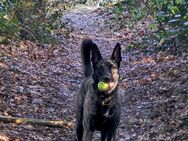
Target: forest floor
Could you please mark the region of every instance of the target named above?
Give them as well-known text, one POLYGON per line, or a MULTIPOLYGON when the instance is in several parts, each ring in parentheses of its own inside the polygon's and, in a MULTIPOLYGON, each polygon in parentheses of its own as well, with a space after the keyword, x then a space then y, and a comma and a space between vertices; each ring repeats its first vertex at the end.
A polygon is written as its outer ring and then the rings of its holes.
MULTIPOLYGON (((66 12, 62 18, 62 24, 65 24, 68 30, 60 29, 63 37, 61 45, 53 47, 51 46, 40 46, 28 41, 24 41, 14 44, 6 46, 0 44, 0 115, 41 119, 52 120, 66 120, 75 123, 75 118, 76 108, 75 103, 79 88, 84 77, 81 69, 80 48, 81 41, 85 38, 91 38, 99 47, 103 55, 107 57, 111 54, 113 48, 117 42, 121 42, 123 60, 120 67, 121 81, 119 87, 119 94, 121 98, 121 121, 118 130, 118 141, 186 141, 188 138, 188 54, 177 55, 172 50, 147 54, 140 50, 127 51, 127 44, 134 38, 139 38, 140 34, 135 37, 135 33, 145 32, 147 23, 142 25, 142 28, 135 29, 113 30, 105 21, 111 19, 111 14, 105 13, 102 9, 98 9, 91 7, 78 7, 70 11, 66 12)), ((6 123, 0 122, 0 140, 5 141, 74 141, 74 127, 70 127, 58 128, 27 124, 18 125, 14 123, 6 123)), ((99 140, 100 135, 97 131, 94 136, 95 140, 99 140)))

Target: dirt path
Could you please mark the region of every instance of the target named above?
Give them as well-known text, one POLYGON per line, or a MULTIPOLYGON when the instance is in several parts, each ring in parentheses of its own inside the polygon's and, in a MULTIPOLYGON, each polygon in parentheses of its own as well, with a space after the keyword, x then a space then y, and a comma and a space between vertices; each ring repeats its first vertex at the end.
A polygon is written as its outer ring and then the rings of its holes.
MULTIPOLYGON (((120 85, 120 94, 122 98, 122 116, 118 134, 120 141, 151 140, 187 140, 186 128, 181 126, 179 118, 188 116, 188 108, 186 105, 188 99, 186 97, 188 93, 188 82, 184 80, 188 79, 187 71, 188 73, 187 56, 181 57, 177 57, 165 51, 163 54, 158 53, 154 53, 151 55, 143 54, 141 51, 140 54, 130 53, 124 51, 127 46, 122 46, 123 50, 123 59, 121 67, 121 76, 124 78, 120 85)), ((78 43, 84 38, 88 37, 93 39, 99 46, 103 54, 107 56, 111 54, 112 49, 117 41, 124 45, 128 38, 121 38, 106 25, 105 22, 109 15, 104 13, 104 11, 90 7, 91 8, 78 9, 64 15, 64 18, 70 21, 73 30, 71 35, 74 40, 78 40, 78 43)))
MULTIPOLYGON (((66 23, 69 30, 67 31, 68 35, 63 41, 62 47, 50 48, 35 47, 30 43, 21 43, 20 48, 12 47, 13 52, 9 53, 9 49, 5 49, 6 55, 0 58, 0 73, 0 87, 1 91, 0 100, 0 114, 5 115, 44 119, 57 120, 64 119, 70 121, 75 122, 75 98, 83 78, 80 61, 80 44, 83 39, 88 37, 93 39, 98 45, 101 51, 104 56, 109 56, 116 42, 120 42, 122 45, 123 60, 121 66, 121 74, 122 78, 120 86, 120 92, 122 109, 121 122, 118 131, 119 141, 183 141, 187 140, 187 124, 184 124, 184 119, 187 119, 188 111, 188 102, 187 98, 188 90, 188 59, 187 54, 178 57, 171 54, 169 52, 155 53, 148 55, 141 52, 126 52, 126 42, 131 39, 124 35, 122 39, 117 32, 113 32, 108 25, 105 24, 105 20, 109 16, 104 11, 90 7, 80 7, 79 7, 64 14, 62 18, 62 24, 66 23), (33 47, 32 53, 28 48, 28 46, 33 47)), ((74 135, 74 128, 51 128, 25 124, 21 125, 0 123, 0 140, 47 141, 73 141, 74 135)), ((100 140, 98 131, 95 135, 95 141, 100 140)))
MULTIPOLYGON (((71 48, 70 51, 72 54, 76 53, 72 57, 76 55, 77 55, 81 55, 77 53, 80 51, 80 45, 81 41, 85 38, 90 38, 95 42, 96 42, 100 49, 103 55, 107 57, 107 56, 111 55, 112 51, 112 50, 117 42, 120 42, 115 37, 113 32, 112 31, 109 27, 105 25, 105 15, 104 15, 102 10, 98 10, 94 7, 77 7, 79 8, 65 14, 63 18, 63 21, 69 25, 72 31, 70 34, 70 39, 68 39, 68 43, 69 45, 73 43, 74 48, 71 48), (73 42, 74 39, 74 44, 73 42)), ((122 133, 124 126, 123 128, 120 128, 119 133, 120 134, 121 132, 123 136, 119 139, 124 141, 126 134, 122 133)), ((100 134, 101 133, 96 132, 95 136, 95 140, 99 140, 100 134)), ((123 98, 124 89, 123 86, 120 90, 123 98)), ((123 67, 124 65, 125 61, 122 65, 123 67)), ((124 114, 121 115, 124 117, 124 114)), ((79 57, 77 59, 81 57, 77 56, 79 57)))

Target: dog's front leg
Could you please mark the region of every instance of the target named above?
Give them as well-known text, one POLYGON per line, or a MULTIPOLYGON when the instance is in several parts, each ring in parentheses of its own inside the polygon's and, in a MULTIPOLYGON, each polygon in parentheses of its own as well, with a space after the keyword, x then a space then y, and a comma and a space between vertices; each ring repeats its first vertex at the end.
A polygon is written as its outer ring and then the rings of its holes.
POLYGON ((111 133, 107 135, 107 141, 116 141, 116 134, 115 133, 111 133))
POLYGON ((83 135, 83 141, 92 141, 92 134, 94 130, 93 131, 93 127, 92 118, 90 114, 85 114, 83 121, 84 134, 83 135))
POLYGON ((102 131, 101 134, 101 141, 105 141, 106 139, 106 132, 102 131))
POLYGON ((86 108, 84 109, 87 111, 84 111, 83 126, 84 133, 83 136, 83 141, 92 141, 92 134, 94 131, 94 120, 92 114, 90 112, 92 111, 86 108))
POLYGON ((88 130, 84 130, 84 134, 83 141, 92 141, 92 131, 88 130))
POLYGON ((95 97, 92 96, 96 96, 92 93, 90 92, 92 91, 88 91, 88 93, 86 95, 84 103, 83 121, 83 128, 84 132, 83 137, 83 141, 92 141, 92 133, 94 132, 95 128, 95 124, 96 108, 97 108, 95 102, 96 104, 96 100, 95 97))

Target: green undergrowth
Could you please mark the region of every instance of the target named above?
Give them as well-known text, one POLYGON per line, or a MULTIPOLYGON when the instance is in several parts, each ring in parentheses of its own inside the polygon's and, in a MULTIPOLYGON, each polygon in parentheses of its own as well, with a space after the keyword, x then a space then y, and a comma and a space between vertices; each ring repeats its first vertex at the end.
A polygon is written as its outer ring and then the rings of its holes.
POLYGON ((153 48, 155 50, 165 50, 166 48, 173 47, 177 48, 183 52, 188 52, 188 44, 187 46, 188 38, 188 2, 185 0, 174 0, 170 1, 166 0, 150 0, 146 1, 134 0, 136 1, 128 0, 123 0, 116 4, 111 8, 110 8, 116 16, 112 19, 115 21, 113 27, 119 27, 119 29, 128 28, 133 29, 137 29, 137 26, 143 22, 147 22, 150 24, 147 28, 147 34, 142 36, 141 42, 137 40, 133 40, 128 47, 129 49, 133 48, 138 47, 142 49, 149 49, 153 48))
POLYGON ((59 22, 57 21, 62 15, 62 11, 55 6, 53 2, 49 1, 42 0, 38 1, 26 0, 4 0, 0 1, 0 43, 9 43, 14 40, 29 40, 42 44, 53 44, 58 42, 58 41, 55 36, 55 30, 59 28, 60 28, 61 25, 57 24, 59 22))

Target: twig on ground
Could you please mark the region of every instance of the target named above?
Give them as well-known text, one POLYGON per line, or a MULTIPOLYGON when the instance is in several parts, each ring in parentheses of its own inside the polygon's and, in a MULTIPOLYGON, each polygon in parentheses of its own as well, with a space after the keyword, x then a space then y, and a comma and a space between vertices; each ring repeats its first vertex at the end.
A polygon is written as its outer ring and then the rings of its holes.
POLYGON ((4 116, 0 115, 0 121, 10 123, 14 123, 18 124, 29 123, 39 125, 53 127, 73 127, 73 123, 71 122, 70 122, 63 120, 56 121, 48 120, 34 119, 28 118, 12 117, 8 116, 4 116))

